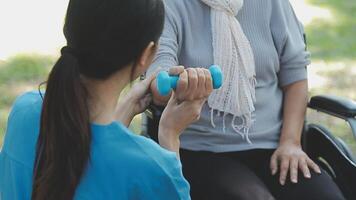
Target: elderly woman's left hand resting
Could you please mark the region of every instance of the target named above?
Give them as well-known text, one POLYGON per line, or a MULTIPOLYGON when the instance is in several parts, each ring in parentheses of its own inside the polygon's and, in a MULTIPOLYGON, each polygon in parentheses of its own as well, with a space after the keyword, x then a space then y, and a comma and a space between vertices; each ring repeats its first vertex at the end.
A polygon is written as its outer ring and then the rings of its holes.
POLYGON ((280 172, 279 181, 281 185, 284 185, 286 182, 288 171, 290 175, 290 179, 292 183, 298 183, 298 171, 302 171, 304 178, 311 178, 311 174, 309 168, 313 170, 317 173, 321 173, 320 168, 315 164, 301 148, 300 144, 288 143, 284 143, 279 146, 271 158, 271 166, 272 175, 276 175, 278 168, 280 172))
POLYGON ((321 173, 320 169, 316 163, 314 163, 302 149, 301 144, 301 135, 304 122, 306 108, 308 100, 307 95, 308 87, 306 79, 287 86, 283 88, 284 93, 283 126, 279 146, 271 157, 270 166, 272 175, 276 175, 279 170, 279 181, 282 186, 286 183, 288 173, 292 183, 298 183, 298 171, 302 172, 305 178, 311 178, 310 168, 317 173, 321 173))

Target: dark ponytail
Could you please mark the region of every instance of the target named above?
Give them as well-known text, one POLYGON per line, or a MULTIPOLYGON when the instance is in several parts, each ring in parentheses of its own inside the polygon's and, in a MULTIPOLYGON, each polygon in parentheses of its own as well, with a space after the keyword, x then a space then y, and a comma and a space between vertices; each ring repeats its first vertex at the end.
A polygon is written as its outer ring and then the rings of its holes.
POLYGON ((72 198, 89 158, 91 138, 89 119, 89 113, 87 103, 87 92, 85 87, 82 83, 80 77, 78 61, 68 47, 62 48, 62 55, 54 66, 48 78, 47 87, 43 102, 43 106, 40 124, 40 132, 37 147, 37 152, 42 152, 36 156, 32 199, 41 200, 67 200, 72 198))
POLYGON ((48 76, 46 91, 44 96, 40 124, 40 131, 37 146, 33 180, 32 200, 69 200, 74 198, 76 188, 85 172, 90 155, 91 138, 90 115, 88 104, 89 92, 82 80, 86 78, 96 80, 105 80, 121 69, 135 63, 150 42, 157 42, 163 28, 164 18, 164 6, 162 0, 70 0, 65 21, 64 32, 68 45, 62 49, 61 56, 48 76))

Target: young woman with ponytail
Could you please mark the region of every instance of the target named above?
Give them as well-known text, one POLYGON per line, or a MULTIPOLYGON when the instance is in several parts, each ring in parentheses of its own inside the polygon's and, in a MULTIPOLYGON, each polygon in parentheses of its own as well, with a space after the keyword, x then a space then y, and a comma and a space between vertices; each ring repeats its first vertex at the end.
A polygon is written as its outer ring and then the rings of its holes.
POLYGON ((105 199, 134 199, 161 200, 189 199, 189 185, 182 175, 179 157, 179 137, 184 128, 197 119, 204 102, 212 90, 210 75, 206 69, 205 76, 200 76, 196 85, 188 84, 191 78, 182 66, 172 68, 171 73, 180 75, 179 87, 196 95, 193 100, 180 102, 173 93, 164 112, 159 128, 160 144, 165 150, 150 140, 132 133, 127 128, 134 116, 144 111, 152 98, 148 91, 154 76, 138 83, 118 102, 121 91, 141 74, 143 74, 151 63, 158 46, 157 41, 163 29, 164 9, 162 0, 70 0, 65 21, 64 32, 68 45, 62 48, 61 55, 49 75, 45 92, 28 92, 17 98, 9 117, 4 145, 0 155, 0 200, 30 199, 34 200, 105 199))

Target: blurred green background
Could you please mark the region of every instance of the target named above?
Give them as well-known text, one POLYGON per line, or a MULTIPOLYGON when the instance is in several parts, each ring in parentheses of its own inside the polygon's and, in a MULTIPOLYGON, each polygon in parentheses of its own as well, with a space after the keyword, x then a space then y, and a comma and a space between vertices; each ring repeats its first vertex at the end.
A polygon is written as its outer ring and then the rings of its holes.
MULTIPOLYGON (((312 64, 309 68, 310 95, 325 94, 332 94, 350 98, 356 101, 356 1, 352 0, 311 0, 306 1, 311 5, 317 6, 329 11, 330 17, 315 19, 305 27, 308 43, 308 47, 312 54, 312 64)), ((312 111, 309 111, 307 117, 310 122, 320 123, 324 125, 334 133, 345 141, 351 148, 356 156, 356 139, 352 136, 351 129, 345 121, 312 111)))
MULTIPOLYGON (((308 40, 308 47, 312 54, 312 64, 309 68, 309 75, 310 95, 323 94, 334 94, 350 98, 356 101, 356 0, 291 0, 298 16, 305 25, 305 29, 308 40)), ((56 59, 57 55, 44 55, 36 54, 22 53, 20 54, 14 54, 0 61, 0 147, 2 144, 4 135, 6 128, 6 121, 13 102, 17 95, 30 90, 37 89, 38 85, 45 80, 48 73, 56 59)), ((308 112, 308 120, 312 122, 322 123, 337 135, 345 140, 350 146, 356 154, 356 142, 352 136, 349 128, 345 122, 316 112, 308 112)), ((140 115, 134 121, 131 128, 138 133, 140 132, 140 115)))

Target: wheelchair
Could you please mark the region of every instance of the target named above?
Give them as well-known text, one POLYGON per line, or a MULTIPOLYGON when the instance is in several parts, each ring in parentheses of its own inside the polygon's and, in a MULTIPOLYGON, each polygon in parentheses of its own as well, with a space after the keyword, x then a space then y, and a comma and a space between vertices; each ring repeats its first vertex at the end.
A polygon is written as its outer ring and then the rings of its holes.
MULTIPOLYGON (((305 122, 305 124, 302 136, 302 144, 304 151, 326 171, 327 171, 344 194, 345 198, 351 200, 356 199, 356 159, 349 148, 344 141, 337 137, 322 125, 305 122)), ((355 141, 356 139, 356 102, 345 98, 328 95, 321 95, 312 97, 308 105, 309 108, 347 121, 351 128, 355 141)), ((152 105, 144 114, 143 119, 142 134, 158 142, 157 136, 160 117, 164 108, 152 105)))

